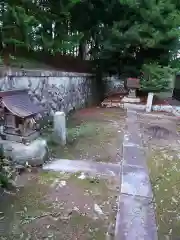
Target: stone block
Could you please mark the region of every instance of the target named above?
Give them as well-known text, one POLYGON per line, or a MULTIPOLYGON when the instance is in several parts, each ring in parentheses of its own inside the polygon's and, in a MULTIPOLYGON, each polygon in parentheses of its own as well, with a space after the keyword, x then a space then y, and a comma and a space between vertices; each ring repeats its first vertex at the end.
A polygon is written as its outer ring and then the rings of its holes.
POLYGON ((122 181, 121 192, 125 194, 137 196, 146 197, 152 198, 152 191, 147 168, 142 168, 136 167, 129 165, 123 165, 122 174, 122 181))
POLYGON ((66 143, 66 135, 67 137, 66 128, 66 117, 64 112, 56 112, 54 115, 54 138, 56 142, 62 144, 60 145, 65 145, 66 143))
POLYGON ((123 194, 122 194, 119 199, 120 199, 118 213, 116 222, 115 239, 116 240, 158 240, 157 233, 156 221, 155 218, 153 204, 152 204, 150 199, 134 196, 130 196, 123 194))
POLYGON ((138 148, 137 146, 132 146, 124 145, 123 148, 123 160, 124 164, 132 165, 140 167, 146 167, 146 161, 144 151, 143 152, 142 148, 138 148))
POLYGON ((5 140, 6 141, 1 141, 1 146, 2 146, 5 157, 11 158, 14 164, 22 165, 26 165, 26 163, 27 163, 32 166, 38 166, 42 165, 47 161, 49 157, 49 153, 46 141, 43 139, 36 139, 36 140, 32 142, 28 145, 25 145, 21 143, 13 142, 5 140))
POLYGON ((139 133, 137 133, 139 132, 134 130, 132 131, 131 132, 126 130, 125 129, 124 140, 124 145, 133 144, 137 145, 141 145, 141 137, 139 133))

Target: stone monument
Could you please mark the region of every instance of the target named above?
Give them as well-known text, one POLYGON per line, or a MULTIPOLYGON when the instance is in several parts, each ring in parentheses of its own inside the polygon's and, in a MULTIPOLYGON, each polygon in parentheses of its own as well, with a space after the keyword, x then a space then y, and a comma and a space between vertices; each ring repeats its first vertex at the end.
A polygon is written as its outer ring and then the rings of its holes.
POLYGON ((56 112, 54 115, 54 135, 55 139, 54 140, 58 143, 59 143, 64 146, 66 143, 66 134, 67 136, 66 129, 66 117, 64 112, 56 112))
POLYGON ((127 97, 126 95, 122 100, 122 102, 127 103, 138 103, 140 102, 140 98, 136 97, 136 90, 140 88, 140 80, 137 78, 128 78, 127 81, 127 88, 129 89, 129 93, 127 97))
POLYGON ((150 92, 149 91, 148 95, 146 107, 146 112, 151 112, 152 108, 153 99, 154 95, 154 93, 150 92))

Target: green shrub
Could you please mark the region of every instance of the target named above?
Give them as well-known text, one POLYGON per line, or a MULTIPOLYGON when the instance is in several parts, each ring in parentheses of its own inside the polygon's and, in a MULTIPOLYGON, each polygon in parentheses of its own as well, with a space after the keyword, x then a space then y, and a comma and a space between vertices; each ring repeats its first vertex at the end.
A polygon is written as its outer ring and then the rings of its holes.
POLYGON ((2 146, 0 149, 0 187, 5 188, 10 188, 8 187, 12 186, 13 179, 13 175, 15 171, 9 160, 5 158, 3 153, 2 146))
POLYGON ((143 74, 140 81, 141 89, 142 91, 153 92, 161 92, 166 91, 170 89, 170 80, 172 79, 173 73, 174 75, 176 71, 177 70, 170 67, 166 67, 156 64, 144 64, 142 70, 143 74))

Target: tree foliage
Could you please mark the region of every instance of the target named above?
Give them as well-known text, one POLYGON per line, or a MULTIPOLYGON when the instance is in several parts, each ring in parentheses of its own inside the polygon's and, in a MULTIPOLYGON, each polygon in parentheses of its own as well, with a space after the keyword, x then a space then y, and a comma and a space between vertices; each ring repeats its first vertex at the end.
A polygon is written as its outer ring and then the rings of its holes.
POLYGON ((2 44, 1 48, 12 48, 22 46, 28 49, 31 49, 35 51, 40 50, 47 51, 51 53, 59 52, 64 50, 71 49, 76 43, 77 45, 82 35, 83 34, 75 32, 71 34, 70 28, 71 28, 70 22, 71 18, 69 11, 79 0, 56 1, 50 0, 21 1, 17 0, 8 0, 6 1, 1 1, 0 6, 0 18, 1 40, 2 44))
POLYGON ((79 56, 83 58, 88 45, 88 52, 91 57, 102 70, 108 72, 134 76, 138 76, 143 65, 148 64, 157 63, 158 65, 167 66, 173 58, 177 51, 179 37, 180 31, 179 27, 180 23, 180 2, 176 0, 153 0, 149 1, 139 0, 91 0, 87 1, 77 0, 36 0, 32 1, 18 0, 7 0, 0 3, 0 24, 1 49, 14 48, 21 46, 34 51, 44 51, 53 54, 58 52, 71 54, 75 48, 78 49, 79 56))
POLYGON ((166 91, 169 90, 169 85, 173 75, 176 70, 168 66, 163 66, 156 64, 144 64, 142 68, 143 74, 142 72, 141 79, 141 90, 145 91, 160 92, 166 91))

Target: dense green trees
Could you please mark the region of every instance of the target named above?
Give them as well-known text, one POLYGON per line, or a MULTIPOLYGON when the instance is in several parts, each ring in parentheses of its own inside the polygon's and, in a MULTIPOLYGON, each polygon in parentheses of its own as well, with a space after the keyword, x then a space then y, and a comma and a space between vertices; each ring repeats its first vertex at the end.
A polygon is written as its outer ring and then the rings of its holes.
POLYGON ((178 47, 180 16, 180 4, 178 0, 86 0, 63 0, 59 1, 55 0, 7 0, 0 3, 0 24, 1 49, 7 50, 21 46, 36 51, 45 51, 54 54, 57 52, 71 54, 75 48, 80 57, 84 58, 87 51, 87 44, 89 47, 89 52, 92 59, 96 60, 97 64, 103 69, 109 72, 137 76, 143 64, 157 63, 166 67, 177 53, 178 47))
POLYGON ((65 49, 65 50, 73 48, 73 46, 78 44, 82 33, 77 33, 77 31, 72 34, 70 30, 71 25, 70 23, 71 17, 69 11, 78 1, 76 0, 68 1, 38 0, 32 1, 8 0, 6 1, 1 1, 0 6, 0 23, 1 21, 0 29, 1 27, 0 35, 2 44, 1 45, 1 49, 6 49, 8 50, 16 48, 20 46, 29 49, 37 51, 41 50, 49 52, 53 54, 58 51, 61 52, 65 49))

